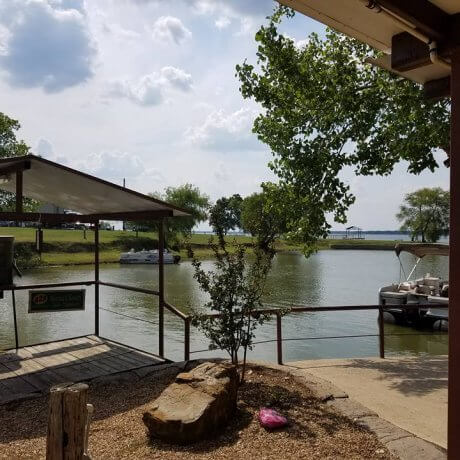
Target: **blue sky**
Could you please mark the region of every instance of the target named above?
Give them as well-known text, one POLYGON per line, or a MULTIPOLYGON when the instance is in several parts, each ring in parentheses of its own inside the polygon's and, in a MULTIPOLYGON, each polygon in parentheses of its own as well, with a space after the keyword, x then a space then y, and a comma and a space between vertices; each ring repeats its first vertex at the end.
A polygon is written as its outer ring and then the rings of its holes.
MULTIPOLYGON (((252 122, 258 111, 257 105, 240 97, 234 67, 246 58, 255 62, 254 33, 275 5, 269 0, 0 0, 0 110, 22 123, 20 135, 38 154, 118 183, 125 178, 129 187, 144 192, 158 191, 187 182, 196 184, 214 199, 237 192, 244 196, 258 190, 259 182, 275 179, 266 165, 272 154, 251 133, 252 122)), ((349 212, 349 222, 368 229, 392 229, 398 226, 394 216, 404 194, 424 186, 448 187, 448 170, 442 167, 434 174, 428 172, 418 176, 407 176, 405 165, 399 165, 391 177, 355 177, 350 171, 343 174, 358 199, 349 212)), ((301 15, 283 23, 283 32, 299 42, 313 32, 323 33, 323 26, 301 15)))

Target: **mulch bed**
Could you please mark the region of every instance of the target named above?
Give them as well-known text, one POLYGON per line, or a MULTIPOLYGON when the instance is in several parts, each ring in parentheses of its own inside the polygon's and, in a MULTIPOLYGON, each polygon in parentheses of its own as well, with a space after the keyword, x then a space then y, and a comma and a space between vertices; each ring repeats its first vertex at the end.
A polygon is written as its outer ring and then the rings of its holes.
MULTIPOLYGON (((309 389, 294 377, 279 371, 251 365, 245 384, 240 389, 237 415, 234 420, 214 439, 187 446, 173 446, 147 437, 142 418, 144 410, 174 378, 177 373, 175 369, 134 382, 100 385, 91 387, 90 402, 96 407, 89 440, 91 458, 96 459, 250 459, 394 459, 373 434, 358 426, 352 421, 340 415, 313 396, 309 389), (274 408, 289 418, 290 426, 271 433, 262 428, 257 421, 257 411, 263 406, 274 408)), ((48 397, 0 406, 0 459, 36 459, 45 457, 45 444, 48 397)))

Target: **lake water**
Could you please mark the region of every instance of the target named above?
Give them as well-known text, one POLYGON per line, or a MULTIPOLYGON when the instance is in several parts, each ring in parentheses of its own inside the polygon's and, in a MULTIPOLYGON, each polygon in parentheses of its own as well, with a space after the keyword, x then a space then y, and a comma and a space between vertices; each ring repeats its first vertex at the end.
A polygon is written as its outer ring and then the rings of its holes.
MULTIPOLYGON (((320 306, 378 304, 378 288, 400 280, 400 268, 398 260, 392 251, 338 250, 324 250, 307 259, 299 253, 281 253, 276 256, 269 279, 265 303, 275 305, 301 305, 320 306)), ((157 322, 158 310, 157 299, 150 296, 101 286, 101 307, 152 322, 142 322, 101 309, 100 335, 152 352, 157 352, 158 334, 157 322)), ((86 312, 27 313, 28 295, 26 291, 17 291, 18 324, 20 345, 54 340, 94 333, 94 287, 86 287, 86 312)), ((378 334, 376 311, 358 312, 338 312, 290 314, 283 318, 283 337, 287 339, 303 339, 309 337, 378 334)), ((303 359, 378 356, 378 337, 334 339, 290 340, 283 343, 284 361, 303 359)), ((385 337, 386 354, 447 354, 447 334, 432 333, 391 325, 385 325, 386 334, 405 334, 385 337)), ((206 300, 193 278, 193 268, 189 261, 176 265, 165 266, 166 299, 187 314, 200 308, 206 300)), ((100 280, 157 289, 158 266, 109 264, 101 266, 100 280)), ((89 266, 43 268, 27 271, 17 284, 92 280, 94 276, 93 268, 89 266)), ((174 360, 183 360, 183 322, 167 311, 165 315, 165 352, 167 357, 174 360)), ((14 347, 13 319, 10 293, 5 293, 5 299, 0 301, 0 349, 14 347)), ((447 279, 448 258, 426 257, 419 266, 416 277, 428 272, 447 279)), ((254 359, 276 360, 276 342, 257 344, 249 356, 254 359)), ((257 334, 257 341, 271 340, 275 338, 275 320, 263 325, 257 334)), ((207 342, 200 332, 192 328, 191 351, 207 350, 207 342)), ((403 262, 408 268, 414 261, 413 256, 405 255, 403 262)), ((212 269, 213 261, 203 261, 204 268, 212 269)), ((193 353, 192 357, 208 356, 211 352, 193 353)))

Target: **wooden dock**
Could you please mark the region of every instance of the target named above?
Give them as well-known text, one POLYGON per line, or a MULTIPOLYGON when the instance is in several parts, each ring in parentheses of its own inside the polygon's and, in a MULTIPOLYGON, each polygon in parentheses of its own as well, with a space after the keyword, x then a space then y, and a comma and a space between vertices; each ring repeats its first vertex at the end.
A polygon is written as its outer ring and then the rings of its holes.
POLYGON ((0 405, 15 400, 46 394, 51 386, 59 383, 89 381, 99 377, 108 376, 149 366, 160 364, 164 362, 159 357, 104 339, 94 336, 83 337, 59 341, 0 352, 0 405))

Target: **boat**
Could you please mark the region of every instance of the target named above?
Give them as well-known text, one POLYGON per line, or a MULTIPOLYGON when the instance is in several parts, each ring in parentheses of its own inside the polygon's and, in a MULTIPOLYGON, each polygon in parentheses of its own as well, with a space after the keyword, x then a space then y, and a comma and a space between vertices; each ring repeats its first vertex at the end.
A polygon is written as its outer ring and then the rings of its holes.
MULTIPOLYGON (((159 250, 146 250, 136 251, 132 248, 129 252, 121 253, 119 262, 122 264, 159 264, 159 250)), ((180 259, 180 255, 175 255, 170 253, 166 248, 163 253, 163 264, 175 264, 179 263, 180 259)))
POLYGON ((420 261, 427 255, 449 256, 449 246, 445 244, 411 243, 400 243, 395 246, 395 251, 404 272, 404 268, 400 256, 403 251, 416 256, 416 261, 405 281, 382 287, 379 291, 379 304, 384 306, 384 321, 405 325, 412 325, 416 327, 425 326, 447 331, 448 323, 449 282, 429 273, 418 279, 411 279, 420 261), (400 305, 405 305, 404 309, 400 305))

